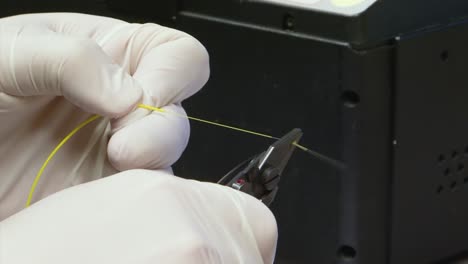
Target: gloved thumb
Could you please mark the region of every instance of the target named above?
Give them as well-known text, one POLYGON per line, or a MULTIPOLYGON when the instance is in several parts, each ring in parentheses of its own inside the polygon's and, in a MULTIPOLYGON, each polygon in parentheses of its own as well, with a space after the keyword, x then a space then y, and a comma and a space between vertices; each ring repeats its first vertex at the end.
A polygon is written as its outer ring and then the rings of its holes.
POLYGON ((109 117, 120 117, 131 111, 139 101, 143 93, 142 89, 129 73, 125 72, 121 67, 113 62, 95 41, 85 37, 74 37, 53 32, 47 29, 12 27, 3 26, 0 30, 0 58, 0 92, 15 96, 27 96, 48 95, 63 96, 73 104, 88 112, 95 113, 109 117))

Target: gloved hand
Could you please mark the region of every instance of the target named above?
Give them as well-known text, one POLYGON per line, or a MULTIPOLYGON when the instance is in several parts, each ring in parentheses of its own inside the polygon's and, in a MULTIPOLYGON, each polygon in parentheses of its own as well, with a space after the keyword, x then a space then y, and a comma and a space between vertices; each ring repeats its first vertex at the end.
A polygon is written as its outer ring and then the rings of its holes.
POLYGON ((208 55, 203 46, 191 36, 175 30, 152 24, 130 24, 114 19, 78 14, 33 14, 0 19, 0 158, 0 220, 24 208, 30 187, 39 168, 57 143, 75 127, 94 113, 107 117, 94 122, 79 132, 64 146, 47 167, 35 192, 33 202, 68 187, 104 177, 116 172, 129 169, 168 169, 179 157, 186 146, 189 135, 189 125, 186 119, 172 115, 155 113, 142 109, 134 109, 138 102, 183 113, 180 102, 198 91, 207 81, 209 74, 208 55))
POLYGON ((64 190, 45 199, 0 223, 0 262, 7 264, 45 263, 50 264, 93 264, 97 263, 132 264, 160 263, 165 264, 199 264, 224 263, 241 264, 272 263, 275 251, 277 231, 274 218, 265 206, 249 195, 220 185, 181 179, 169 174, 158 171, 130 170, 119 174, 64 190))
POLYGON ((7 218, 0 223, 0 263, 14 264, 33 263, 213 263, 271 263, 275 252, 277 231, 274 218, 269 210, 253 197, 219 185, 180 179, 170 174, 170 167, 181 154, 187 143, 189 128, 187 119, 134 108, 140 102, 184 114, 180 103, 203 86, 209 76, 208 57, 206 51, 195 39, 181 32, 154 25, 129 24, 113 19, 75 14, 39 14, 0 19, 0 155, 0 219, 7 218), (107 117, 89 125, 63 147, 47 168, 37 189, 34 201, 45 198, 22 212, 33 179, 44 160, 56 144, 73 128, 92 114, 97 113, 107 117), (117 171, 135 168, 164 169, 159 171, 131 170, 101 179, 117 171))

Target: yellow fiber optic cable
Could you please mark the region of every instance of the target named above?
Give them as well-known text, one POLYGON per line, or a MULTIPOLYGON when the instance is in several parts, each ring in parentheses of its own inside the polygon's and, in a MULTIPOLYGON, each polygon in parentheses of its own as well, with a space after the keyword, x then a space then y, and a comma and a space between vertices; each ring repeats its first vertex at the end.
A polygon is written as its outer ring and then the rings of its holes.
MULTIPOLYGON (((30 190, 26 204, 26 207, 30 207, 34 193, 38 183, 45 169, 54 156, 67 141, 81 129, 102 116, 94 115, 80 124, 75 128, 64 138, 60 142, 49 155, 46 160, 41 167, 36 176, 30 190)), ((208 124, 229 129, 241 132, 263 137, 273 139, 280 139, 269 135, 256 132, 236 127, 227 125, 198 118, 167 111, 161 108, 151 106, 143 104, 139 104, 138 107, 149 110, 164 113, 168 113, 173 115, 208 124)), ((304 151, 314 156, 335 166, 339 167, 343 167, 343 164, 337 161, 313 151, 301 145, 294 143, 295 146, 304 151)))
POLYGON ((92 116, 80 124, 67 135, 55 148, 49 155, 46 160, 41 167, 36 176, 30 190, 26 204, 26 207, 29 207, 31 203, 35 189, 46 167, 51 160, 62 146, 75 134, 79 131, 79 130, 100 117, 101 116, 95 115, 92 116))
POLYGON ((240 128, 226 125, 202 119, 188 116, 180 114, 173 112, 168 112, 163 109, 146 105, 142 104, 139 104, 138 107, 150 110, 164 113, 168 113, 181 117, 188 118, 188 119, 204 123, 212 125, 230 129, 259 136, 274 139, 280 139, 269 135, 260 133, 240 128))

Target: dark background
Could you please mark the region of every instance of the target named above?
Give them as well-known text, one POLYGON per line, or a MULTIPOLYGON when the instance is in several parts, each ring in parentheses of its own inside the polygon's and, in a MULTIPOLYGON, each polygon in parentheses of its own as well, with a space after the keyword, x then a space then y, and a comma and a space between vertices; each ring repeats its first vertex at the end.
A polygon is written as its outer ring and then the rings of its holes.
MULTIPOLYGON (((279 195, 272 208, 278 222, 280 236, 276 263, 405 264, 428 264, 458 255, 468 248, 467 174, 464 170, 444 175, 447 168, 453 171, 467 162, 465 151, 468 141, 468 126, 466 122, 468 87, 465 74, 468 64, 468 29, 466 25, 468 2, 456 0, 383 0, 359 16, 349 17, 246 1, 221 0, 171 0, 157 1, 89 0, 77 2, 20 0, 2 2, 0 11, 3 16, 31 12, 69 11, 111 16, 134 22, 154 22, 184 30, 198 38, 210 52, 212 75, 205 89, 183 104, 191 115, 280 136, 297 126, 304 131, 303 144, 345 163, 346 169, 342 170, 321 162, 299 151, 294 154, 281 182, 279 195)), ((191 144, 175 168, 177 175, 204 180, 215 181, 244 159, 265 149, 272 141, 192 122, 191 144)))

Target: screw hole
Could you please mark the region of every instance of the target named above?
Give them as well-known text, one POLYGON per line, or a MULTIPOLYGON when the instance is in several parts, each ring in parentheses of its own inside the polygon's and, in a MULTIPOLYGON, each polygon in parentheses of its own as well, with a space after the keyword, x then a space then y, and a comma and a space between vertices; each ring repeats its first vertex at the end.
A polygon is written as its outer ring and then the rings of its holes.
POLYGON ((341 99, 346 107, 352 108, 358 105, 360 101, 360 96, 356 92, 347 90, 349 91, 344 91, 341 96, 341 99))
POLYGON ((457 169, 458 172, 462 172, 464 169, 464 165, 462 164, 458 164, 457 169))
POLYGON ((339 247, 337 254, 338 258, 342 259, 343 260, 353 260, 356 256, 356 250, 352 247, 346 245, 339 247))
POLYGON ((453 151, 451 157, 453 158, 451 159, 456 159, 458 156, 458 152, 457 151, 453 151))
POLYGON ((447 50, 445 50, 441 53, 440 57, 443 62, 447 62, 449 58, 449 54, 447 50))
POLYGON ((283 20, 283 29, 286 30, 293 30, 295 26, 295 21, 294 17, 290 14, 285 14, 283 20))

